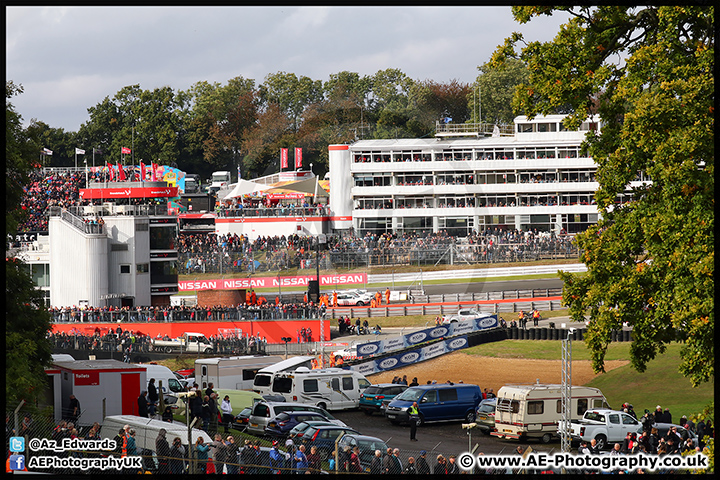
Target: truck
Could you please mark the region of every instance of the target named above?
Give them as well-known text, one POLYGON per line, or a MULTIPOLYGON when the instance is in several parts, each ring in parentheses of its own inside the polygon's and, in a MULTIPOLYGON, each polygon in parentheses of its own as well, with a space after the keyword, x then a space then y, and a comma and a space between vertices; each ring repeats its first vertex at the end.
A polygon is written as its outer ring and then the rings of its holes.
POLYGON ((185 332, 182 336, 175 339, 164 340, 160 339, 153 339, 152 343, 154 350, 169 353, 178 352, 201 353, 209 353, 213 351, 213 346, 203 333, 185 332))
POLYGON ((574 441, 585 441, 589 442, 594 438, 596 441, 596 447, 601 450, 611 443, 622 442, 626 437, 628 433, 636 433, 641 430, 642 424, 632 416, 624 412, 606 409, 592 409, 586 411, 581 419, 571 422, 571 436, 574 441))
POLYGON ((208 193, 216 193, 221 190, 229 186, 231 181, 231 172, 227 171, 216 171, 212 173, 210 186, 208 188, 208 193))
POLYGON ((251 390, 255 377, 259 370, 282 361, 280 356, 245 355, 245 356, 222 357, 199 359, 195 360, 195 379, 199 379, 199 384, 202 389, 206 389, 209 383, 213 383, 215 389, 251 390))
MULTIPOLYGON (((495 428, 489 434, 505 439, 515 439, 523 441, 529 438, 537 438, 543 443, 547 443, 558 436, 558 425, 561 419, 562 384, 537 384, 523 384, 506 385, 500 388, 497 395, 495 418, 495 428)), ((609 408, 606 399, 600 390, 592 387, 578 386, 571 386, 571 419, 580 419, 588 409, 599 408, 609 408)))
POLYGON ((200 189, 201 180, 199 174, 187 174, 185 178, 185 188, 183 193, 189 194, 192 193, 199 193, 200 189))

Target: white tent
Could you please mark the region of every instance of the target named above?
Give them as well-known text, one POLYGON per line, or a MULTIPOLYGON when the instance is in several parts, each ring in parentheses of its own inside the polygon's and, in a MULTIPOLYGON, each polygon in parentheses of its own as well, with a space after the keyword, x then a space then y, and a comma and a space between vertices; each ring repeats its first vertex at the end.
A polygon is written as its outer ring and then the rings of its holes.
POLYGON ((266 185, 262 185, 254 182, 245 180, 240 178, 232 190, 222 199, 225 200, 256 192, 263 191, 268 188, 266 185))

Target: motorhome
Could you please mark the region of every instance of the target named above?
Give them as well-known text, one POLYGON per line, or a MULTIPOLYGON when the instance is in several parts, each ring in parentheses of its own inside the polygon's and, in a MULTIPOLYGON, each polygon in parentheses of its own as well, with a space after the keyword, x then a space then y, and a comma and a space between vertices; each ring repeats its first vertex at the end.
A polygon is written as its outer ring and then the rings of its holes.
POLYGON ((274 375, 271 391, 275 394, 282 394, 288 402, 297 402, 305 404, 314 405, 327 410, 340 410, 357 408, 363 391, 372 384, 360 372, 338 368, 317 369, 311 370, 305 367, 301 367, 292 372, 279 372, 274 375))
POLYGON ((206 389, 209 383, 213 383, 216 389, 230 389, 239 390, 252 389, 255 377, 259 370, 282 361, 282 357, 278 356, 248 356, 196 359, 195 364, 195 378, 201 388, 206 389))
MULTIPOLYGON (((495 428, 491 435, 507 439, 517 439, 523 441, 528 438, 539 438, 543 443, 547 443, 558 436, 558 425, 561 419, 562 405, 562 384, 541 384, 537 383, 524 385, 517 384, 504 386, 498 391, 495 418, 495 428)), ((606 399, 600 390, 592 387, 578 386, 571 386, 571 420, 581 419, 586 410, 593 408, 609 408, 606 399)))
POLYGON ((295 356, 263 368, 258 371, 254 380, 252 389, 257 393, 263 395, 272 393, 273 374, 280 372, 289 372, 294 371, 300 367, 312 368, 312 361, 317 357, 311 356, 295 356))

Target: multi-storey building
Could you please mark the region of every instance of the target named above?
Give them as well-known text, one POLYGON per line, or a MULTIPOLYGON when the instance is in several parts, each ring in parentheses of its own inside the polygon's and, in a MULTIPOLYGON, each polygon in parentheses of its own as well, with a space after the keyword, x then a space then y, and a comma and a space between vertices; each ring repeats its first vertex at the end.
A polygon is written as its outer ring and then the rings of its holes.
POLYGON ((447 231, 450 235, 463 236, 490 228, 531 230, 573 233, 582 231, 599 220, 593 196, 598 184, 595 177, 596 165, 580 148, 589 130, 601 129, 600 118, 590 118, 576 131, 566 130, 562 123, 564 115, 549 115, 529 120, 523 116, 516 118, 512 127, 502 131, 493 125, 485 131, 477 125, 453 125, 439 124, 436 138, 362 140, 349 145, 330 145, 330 204, 334 217, 352 217, 351 221, 335 221, 335 230, 352 227, 361 234, 368 232, 380 233, 429 232, 447 231))

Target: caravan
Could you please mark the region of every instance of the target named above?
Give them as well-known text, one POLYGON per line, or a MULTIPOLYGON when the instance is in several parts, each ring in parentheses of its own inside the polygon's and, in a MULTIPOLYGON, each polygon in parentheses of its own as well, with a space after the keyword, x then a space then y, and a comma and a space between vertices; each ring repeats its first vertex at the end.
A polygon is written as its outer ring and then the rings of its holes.
MULTIPOLYGON (((495 418, 495 428, 491 435, 507 439, 518 439, 522 441, 528 438, 539 438, 543 443, 547 443, 553 438, 558 436, 558 425, 561 419, 562 385, 556 384, 537 384, 523 385, 505 385, 498 391, 495 418)), ((609 408, 606 400, 600 389, 582 386, 571 386, 571 419, 576 420, 582 418, 585 411, 592 408, 609 408)))
POLYGON ((272 393, 272 384, 275 373, 282 372, 291 372, 300 367, 312 368, 312 363, 315 358, 314 356, 296 356, 279 362, 259 370, 255 376, 252 388, 254 392, 264 395, 272 393))
POLYGON ((363 391, 372 384, 363 375, 355 371, 338 368, 317 369, 311 370, 305 367, 301 367, 292 372, 279 372, 274 375, 271 389, 272 393, 281 394, 289 402, 297 402, 305 404, 314 405, 327 410, 337 410, 357 408, 363 391))
POLYGON ((280 356, 248 356, 196 359, 195 364, 195 378, 201 388, 206 389, 209 384, 213 383, 215 389, 249 390, 253 388, 255 376, 263 368, 273 365, 282 360, 280 356))

